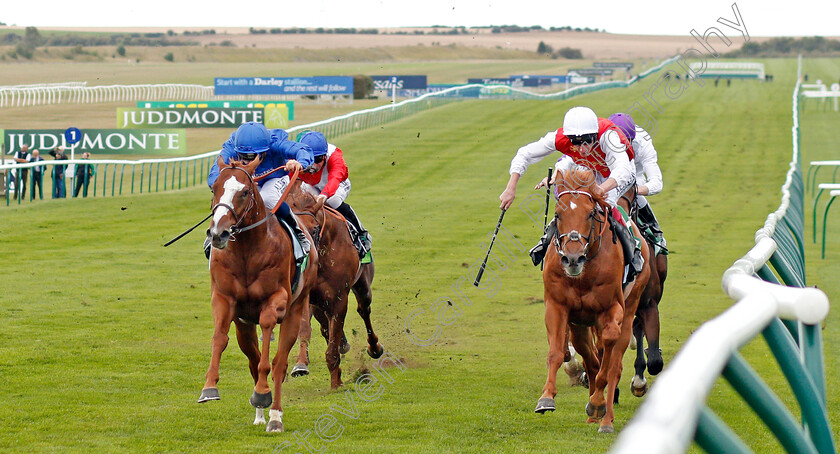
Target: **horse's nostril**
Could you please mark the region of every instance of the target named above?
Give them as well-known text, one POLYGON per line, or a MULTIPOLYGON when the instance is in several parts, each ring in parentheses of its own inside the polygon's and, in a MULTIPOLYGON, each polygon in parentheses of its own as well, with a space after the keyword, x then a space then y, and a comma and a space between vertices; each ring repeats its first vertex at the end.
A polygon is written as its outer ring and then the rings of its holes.
POLYGON ((206 231, 206 236, 209 237, 211 236, 211 233, 209 227, 206 231))
POLYGON ((227 241, 229 238, 231 234, 230 233, 228 230, 224 230, 219 236, 220 240, 225 241, 227 241))
POLYGON ((568 265, 569 263, 568 257, 564 256, 562 257, 561 258, 561 263, 564 265, 568 265))
POLYGON ((584 256, 582 256, 577 259, 578 265, 583 265, 586 260, 586 257, 584 256))

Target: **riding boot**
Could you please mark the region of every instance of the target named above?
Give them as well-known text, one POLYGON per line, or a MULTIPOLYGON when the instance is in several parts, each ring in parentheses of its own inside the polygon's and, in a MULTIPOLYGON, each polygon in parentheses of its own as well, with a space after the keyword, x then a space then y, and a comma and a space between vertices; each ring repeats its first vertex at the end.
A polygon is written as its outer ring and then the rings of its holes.
MULTIPOLYGON (((276 216, 279 220, 284 222, 292 228, 302 247, 304 255, 308 255, 311 247, 309 242, 305 234, 298 224, 288 205, 284 202, 276 212, 276 216)), ((303 257, 296 257, 296 261, 302 261, 303 257)))
POLYGON ((557 232, 556 223, 556 218, 553 218, 546 227, 543 235, 537 245, 529 250, 529 254, 535 266, 539 265, 543 260, 550 242, 557 232))
POLYGON ((350 205, 343 201, 336 210, 344 216, 356 229, 356 237, 353 242, 358 244, 360 247, 360 255, 363 256, 371 250, 371 237, 369 233, 362 225, 355 212, 350 205))
POLYGON ((209 235, 207 238, 206 236, 203 246, 204 252, 207 259, 209 260, 210 256, 211 248, 211 241, 209 235))
POLYGON ((625 281, 630 282, 643 270, 644 261, 641 255, 641 251, 640 247, 633 236, 628 227, 622 225, 611 216, 609 218, 613 232, 617 235, 621 243, 625 259, 625 264, 629 265, 628 275, 625 281))
POLYGON ((661 236, 662 231, 658 222, 651 208, 650 203, 639 209, 638 214, 639 220, 648 227, 649 227, 654 234, 661 236))

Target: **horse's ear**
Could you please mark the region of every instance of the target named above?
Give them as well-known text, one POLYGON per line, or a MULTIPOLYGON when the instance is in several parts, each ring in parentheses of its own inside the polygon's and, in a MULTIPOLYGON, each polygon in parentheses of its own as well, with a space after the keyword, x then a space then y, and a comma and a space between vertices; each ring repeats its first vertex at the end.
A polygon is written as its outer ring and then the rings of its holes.
POLYGON ((256 169, 263 160, 263 154, 258 154, 253 160, 244 166, 244 168, 248 173, 253 175, 254 174, 256 169))
POLYGON ((313 212, 317 212, 321 210, 325 204, 326 200, 325 198, 319 198, 316 198, 316 201, 315 205, 312 210, 313 212))
POLYGON ((224 158, 220 155, 217 159, 217 165, 220 170, 226 167, 229 167, 229 165, 224 162, 224 158))

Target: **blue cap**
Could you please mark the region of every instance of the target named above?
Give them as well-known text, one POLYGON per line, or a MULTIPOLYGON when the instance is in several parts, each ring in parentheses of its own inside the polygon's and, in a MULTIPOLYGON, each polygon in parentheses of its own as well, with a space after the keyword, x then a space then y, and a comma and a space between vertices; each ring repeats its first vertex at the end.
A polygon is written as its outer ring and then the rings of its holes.
POLYGON ((634 122, 632 118, 629 114, 621 113, 617 113, 610 116, 609 119, 611 121, 622 130, 627 138, 632 142, 634 140, 636 133, 636 127, 634 122))
POLYGON ((309 147, 312 151, 314 156, 326 155, 328 146, 326 139, 322 133, 315 131, 309 131, 303 135, 299 142, 309 147))
POLYGON ((238 153, 248 154, 257 153, 265 153, 270 147, 270 134, 264 125, 256 122, 249 122, 240 126, 235 133, 234 138, 234 150, 238 153))

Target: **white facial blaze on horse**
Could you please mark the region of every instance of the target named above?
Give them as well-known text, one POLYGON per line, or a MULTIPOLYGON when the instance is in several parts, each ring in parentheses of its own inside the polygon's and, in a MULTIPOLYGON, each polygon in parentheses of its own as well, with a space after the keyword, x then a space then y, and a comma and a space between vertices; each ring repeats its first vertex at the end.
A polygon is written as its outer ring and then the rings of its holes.
POLYGON ((224 191, 219 200, 219 205, 214 214, 211 234, 218 234, 219 232, 215 231, 220 221, 229 212, 228 206, 233 207, 233 198, 239 191, 244 190, 246 186, 240 182, 232 175, 224 184, 224 191))

